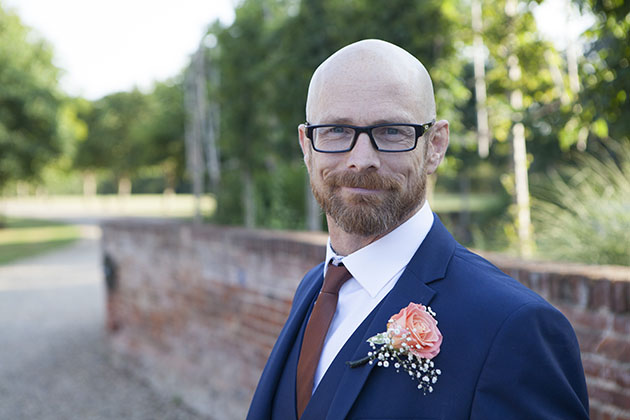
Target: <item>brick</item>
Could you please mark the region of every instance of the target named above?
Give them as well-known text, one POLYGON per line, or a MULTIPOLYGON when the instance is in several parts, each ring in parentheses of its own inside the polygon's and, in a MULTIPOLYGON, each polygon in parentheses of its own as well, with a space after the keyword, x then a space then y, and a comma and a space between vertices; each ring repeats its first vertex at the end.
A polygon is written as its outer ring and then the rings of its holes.
POLYGON ((612 316, 606 313, 594 312, 589 310, 567 305, 556 305, 559 310, 563 313, 575 328, 581 327, 589 329, 599 330, 603 330, 608 327, 609 321, 612 316))
POLYGON ((623 410, 630 410, 630 390, 622 390, 618 391, 617 390, 613 391, 609 391, 612 395, 613 404, 614 406, 623 410))
POLYGON ((583 367, 586 375, 589 380, 598 379, 602 379, 611 385, 615 385, 620 389, 624 389, 630 391, 630 366, 625 366, 617 362, 600 357, 594 358, 591 357, 583 359, 583 367))
POLYGON ((614 378, 616 384, 625 389, 630 390, 630 367, 626 366, 627 367, 620 367, 612 369, 613 373, 612 375, 614 378))
POLYGON ((624 335, 630 335, 630 316, 626 315, 615 315, 613 323, 613 328, 616 333, 624 335))
POLYGON ((613 403, 613 396, 609 389, 604 388, 598 384, 589 382, 588 385, 588 389, 589 399, 598 403, 601 405, 609 405, 613 403))
POLYGON ((611 304, 611 309, 613 312, 622 314, 630 312, 630 283, 626 282, 617 281, 611 283, 611 287, 610 290, 611 294, 610 298, 611 304))
POLYGON ((539 288, 538 292, 545 298, 551 300, 552 290, 551 292, 553 282, 550 281, 547 277, 548 276, 542 276, 539 280, 539 288))
POLYGON ((590 410, 590 420, 611 420, 610 413, 606 412, 606 411, 605 407, 602 407, 593 403, 593 400, 591 400, 589 408, 590 410))
POLYGON ((603 340, 595 350, 598 354, 621 363, 630 363, 630 341, 628 338, 622 339, 610 336, 603 338, 603 340))
POLYGON ((592 309, 598 309, 604 307, 608 307, 610 302, 610 281, 606 280, 598 280, 592 282, 589 288, 588 303, 588 307, 592 309))
POLYGON ((574 275, 572 276, 567 276, 556 278, 553 282, 555 289, 552 293, 552 299, 573 304, 578 304, 580 301, 580 296, 583 279, 581 276, 574 275))
POLYGON ((605 367, 602 361, 591 359, 593 358, 583 359, 583 366, 585 373, 588 377, 601 378, 606 378, 605 371, 605 367))
POLYGON ((578 340, 580 348, 582 353, 596 353, 600 344, 603 339, 603 331, 598 331, 589 329, 581 328, 576 327, 575 330, 578 340))
POLYGON ((590 420, 603 420, 604 413, 599 407, 595 407, 591 402, 589 409, 590 409, 590 413, 589 414, 590 420))

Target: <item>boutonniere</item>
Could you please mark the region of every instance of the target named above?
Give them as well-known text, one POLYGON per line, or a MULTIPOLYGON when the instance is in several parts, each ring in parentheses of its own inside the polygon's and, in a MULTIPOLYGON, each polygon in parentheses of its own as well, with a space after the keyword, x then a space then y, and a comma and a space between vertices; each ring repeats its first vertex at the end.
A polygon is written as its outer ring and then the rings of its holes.
POLYGON ((411 379, 418 382, 417 388, 422 390, 424 394, 433 392, 433 388, 442 372, 435 365, 432 360, 440 351, 440 346, 442 342, 442 335, 437 326, 436 314, 428 307, 415 303, 411 303, 397 314, 391 317, 387 324, 387 330, 372 337, 367 340, 372 349, 365 358, 347 363, 352 368, 368 363, 387 368, 392 365, 398 373, 402 370, 407 372, 411 379))

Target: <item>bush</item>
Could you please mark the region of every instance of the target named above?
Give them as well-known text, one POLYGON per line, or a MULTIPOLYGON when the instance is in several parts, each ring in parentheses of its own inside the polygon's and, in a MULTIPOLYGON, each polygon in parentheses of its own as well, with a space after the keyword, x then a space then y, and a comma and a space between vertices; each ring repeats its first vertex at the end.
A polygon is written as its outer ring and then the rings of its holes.
POLYGON ((584 263, 630 265, 630 141, 613 145, 608 143, 608 153, 602 156, 583 154, 577 157, 578 166, 565 168, 553 173, 543 185, 534 188, 533 214, 538 250, 541 256, 584 263))

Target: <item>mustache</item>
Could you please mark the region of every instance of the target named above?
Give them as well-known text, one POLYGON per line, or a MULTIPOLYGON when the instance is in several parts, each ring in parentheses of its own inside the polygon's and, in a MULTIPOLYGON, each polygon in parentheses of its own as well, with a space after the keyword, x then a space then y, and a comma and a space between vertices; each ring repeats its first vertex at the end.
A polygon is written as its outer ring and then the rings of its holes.
POLYGON ((373 172, 341 172, 339 173, 333 173, 328 175, 325 180, 329 185, 337 187, 344 187, 359 188, 375 190, 397 190, 403 187, 401 183, 394 178, 379 175, 373 172))

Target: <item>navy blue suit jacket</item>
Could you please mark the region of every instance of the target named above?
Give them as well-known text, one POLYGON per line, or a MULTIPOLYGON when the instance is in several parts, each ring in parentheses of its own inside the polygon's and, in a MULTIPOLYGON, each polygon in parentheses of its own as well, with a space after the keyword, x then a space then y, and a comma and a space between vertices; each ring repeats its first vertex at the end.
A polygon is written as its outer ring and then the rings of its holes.
MULTIPOLYGON (((531 420, 546 419, 569 420, 588 419, 588 398, 578 344, 572 327, 563 315, 538 295, 503 273, 483 258, 470 252, 455 241, 436 216, 433 226, 395 286, 365 322, 362 330, 351 337, 328 370, 303 416, 303 420, 376 419, 510 420, 515 419, 531 420), (397 373, 393 367, 384 368, 368 364, 351 369, 340 356, 350 360, 362 359, 370 349, 366 339, 385 330, 388 319, 411 302, 430 305, 437 314, 438 326, 443 335, 441 351, 433 360, 442 373, 431 394, 424 395, 404 372, 397 373)), ((290 314, 265 367, 250 407, 247 420, 273 419, 273 402, 284 401, 292 414, 295 406, 295 390, 285 386, 283 395, 275 395, 285 368, 293 379, 296 360, 287 362, 294 346, 300 347, 302 327, 323 282, 323 263, 308 272, 298 287, 290 314)))

